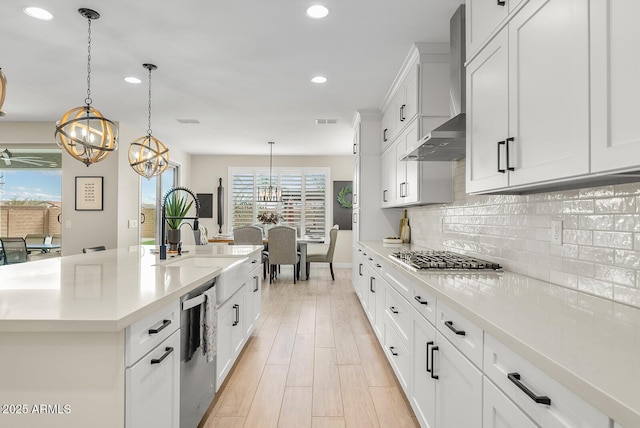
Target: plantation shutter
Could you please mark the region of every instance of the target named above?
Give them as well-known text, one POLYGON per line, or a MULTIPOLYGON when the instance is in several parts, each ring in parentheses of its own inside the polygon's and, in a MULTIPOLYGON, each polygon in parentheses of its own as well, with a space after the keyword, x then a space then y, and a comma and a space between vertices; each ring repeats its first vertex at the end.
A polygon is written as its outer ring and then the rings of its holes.
POLYGON ((255 223, 254 206, 254 198, 255 176, 252 172, 241 173, 240 172, 232 175, 231 204, 231 226, 250 225, 255 223))

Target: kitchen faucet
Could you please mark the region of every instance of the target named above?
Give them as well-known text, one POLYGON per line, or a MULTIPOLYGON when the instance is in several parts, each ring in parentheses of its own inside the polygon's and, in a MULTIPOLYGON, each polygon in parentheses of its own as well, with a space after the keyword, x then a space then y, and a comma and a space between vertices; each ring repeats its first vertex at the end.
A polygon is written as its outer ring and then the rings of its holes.
POLYGON ((200 201, 191 190, 185 187, 175 187, 168 191, 163 198, 161 208, 161 213, 162 217, 161 224, 161 234, 160 257, 161 260, 165 260, 167 252, 165 240, 166 226, 166 220, 171 219, 194 220, 192 228, 194 232, 199 231, 199 217, 200 201), (195 217, 167 217, 165 212, 166 200, 171 194, 179 190, 184 191, 191 195, 195 202, 196 206, 196 212, 195 217))

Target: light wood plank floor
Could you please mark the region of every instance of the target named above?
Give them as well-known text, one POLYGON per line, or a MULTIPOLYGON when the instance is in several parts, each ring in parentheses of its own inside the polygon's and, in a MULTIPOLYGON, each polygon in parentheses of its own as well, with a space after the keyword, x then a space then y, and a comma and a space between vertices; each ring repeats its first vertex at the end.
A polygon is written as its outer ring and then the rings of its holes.
POLYGON ((336 280, 332 282, 328 266, 313 265, 310 280, 293 284, 292 269, 285 266, 274 284, 263 283, 262 298, 262 315, 257 327, 198 428, 271 427, 313 428, 328 427, 419 427, 417 421, 378 343, 355 293, 351 281, 351 269, 335 269, 336 280))

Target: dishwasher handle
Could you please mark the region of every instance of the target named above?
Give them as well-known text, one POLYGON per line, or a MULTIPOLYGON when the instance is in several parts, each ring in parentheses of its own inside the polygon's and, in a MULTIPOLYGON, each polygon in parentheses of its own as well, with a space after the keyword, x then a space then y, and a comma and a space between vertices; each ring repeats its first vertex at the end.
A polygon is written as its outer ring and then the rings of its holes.
POLYGON ((190 309, 196 306, 200 305, 206 301, 206 295, 204 294, 200 294, 200 295, 184 301, 182 303, 182 310, 185 311, 190 309))

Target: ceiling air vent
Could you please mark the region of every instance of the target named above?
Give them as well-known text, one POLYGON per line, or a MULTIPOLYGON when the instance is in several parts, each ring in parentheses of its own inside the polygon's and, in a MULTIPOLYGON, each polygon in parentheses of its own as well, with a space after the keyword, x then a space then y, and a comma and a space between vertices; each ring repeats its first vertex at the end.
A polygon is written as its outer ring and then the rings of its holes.
POLYGON ((195 119, 176 119, 179 123, 186 124, 198 124, 200 123, 199 120, 195 119))
POLYGON ((336 119, 315 119, 315 123, 319 125, 325 125, 332 124, 336 124, 338 120, 336 119))

